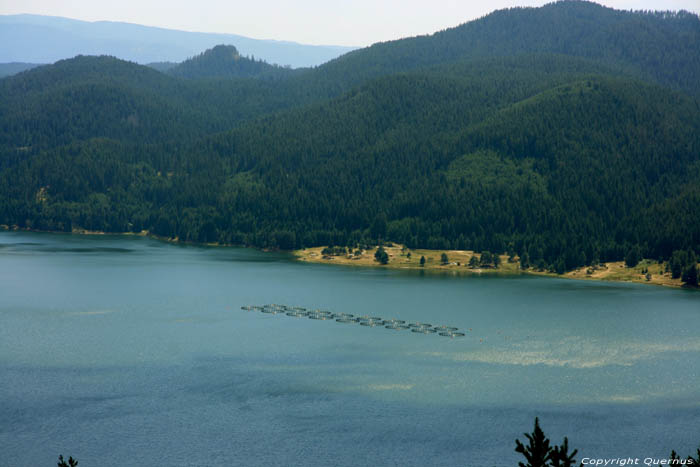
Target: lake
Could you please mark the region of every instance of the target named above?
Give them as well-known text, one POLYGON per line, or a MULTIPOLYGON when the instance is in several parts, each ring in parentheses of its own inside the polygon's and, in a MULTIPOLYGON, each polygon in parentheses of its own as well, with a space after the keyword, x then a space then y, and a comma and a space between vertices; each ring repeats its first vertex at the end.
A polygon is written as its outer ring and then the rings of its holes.
POLYGON ((485 277, 296 263, 290 255, 239 248, 213 248, 170 244, 138 236, 80 236, 2 231, 0 241, 0 464, 10 466, 54 466, 59 454, 76 456, 82 466, 378 466, 514 466, 522 459, 514 451, 515 439, 532 430, 535 415, 554 444, 566 436, 582 457, 667 457, 673 448, 685 456, 700 446, 700 292, 651 286, 525 276, 485 277), (459 327, 466 335, 458 338, 240 310, 243 305, 279 304, 459 327))

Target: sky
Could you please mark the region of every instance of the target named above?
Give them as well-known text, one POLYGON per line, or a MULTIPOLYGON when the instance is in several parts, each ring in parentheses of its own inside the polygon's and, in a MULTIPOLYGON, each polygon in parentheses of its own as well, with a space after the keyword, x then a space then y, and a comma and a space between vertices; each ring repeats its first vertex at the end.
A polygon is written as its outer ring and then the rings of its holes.
MULTIPOLYGON (((509 0, 484 1, 452 0, 196 0, 0 0, 0 15, 26 13, 66 17, 89 21, 110 20, 190 31, 228 33, 263 39, 286 40, 309 44, 364 46, 377 42, 430 33, 457 25, 485 15, 494 10, 516 6, 540 6, 550 1, 509 0)), ((700 0, 600 0, 601 4, 618 9, 651 10, 687 10, 700 14, 700 0)))

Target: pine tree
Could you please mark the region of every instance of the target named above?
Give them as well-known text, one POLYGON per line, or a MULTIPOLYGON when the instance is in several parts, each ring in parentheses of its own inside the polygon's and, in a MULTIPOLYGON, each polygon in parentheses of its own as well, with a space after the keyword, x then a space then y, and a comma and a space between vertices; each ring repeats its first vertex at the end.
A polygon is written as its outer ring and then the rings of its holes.
POLYGON ((375 258, 380 264, 384 265, 388 264, 389 259, 388 255, 382 246, 380 246, 375 253, 375 258))
POLYGON ((422 268, 425 264, 426 260, 424 256, 421 256, 420 261, 420 265, 422 268))
POLYGON ((60 467, 77 467, 78 465, 78 461, 69 456, 67 463, 64 459, 62 455, 59 455, 57 466, 60 467))
POLYGON ((479 267, 479 260, 476 255, 472 255, 468 264, 470 268, 475 268, 479 267))
POLYGON ((529 268, 530 266, 530 260, 529 255, 527 251, 526 250, 520 258, 520 268, 524 270, 529 268))
POLYGON ((554 268, 556 273, 560 275, 562 275, 566 272, 566 268, 565 263, 563 258, 559 258, 556 263, 554 268))
POLYGON ((676 279, 681 277, 683 271, 686 266, 687 260, 687 252, 680 250, 673 252, 671 258, 669 262, 669 266, 671 273, 672 278, 676 279))
POLYGON ((683 273, 682 278, 682 282, 687 285, 692 286, 698 286, 698 271, 697 264, 692 264, 687 267, 683 273))
POLYGON ((630 248, 625 258, 625 263, 628 268, 632 268, 636 266, 641 259, 641 253, 639 247, 635 245, 634 247, 630 248))
POLYGON ((576 466, 575 456, 579 450, 575 449, 569 455, 568 450, 569 448, 568 443, 568 439, 566 436, 561 446, 555 446, 552 452, 551 459, 552 463, 552 467, 572 467, 576 466))
POLYGON ((481 260, 480 262, 481 266, 485 266, 486 267, 491 266, 491 264, 493 260, 493 255, 488 251, 483 251, 481 255, 481 260))
POLYGON ((528 460, 526 464, 519 462, 519 467, 547 467, 548 463, 551 459, 552 455, 552 448, 549 440, 544 434, 540 427, 538 418, 536 418, 534 428, 531 434, 524 433, 530 444, 526 446, 516 439, 516 446, 515 451, 523 455, 528 460))

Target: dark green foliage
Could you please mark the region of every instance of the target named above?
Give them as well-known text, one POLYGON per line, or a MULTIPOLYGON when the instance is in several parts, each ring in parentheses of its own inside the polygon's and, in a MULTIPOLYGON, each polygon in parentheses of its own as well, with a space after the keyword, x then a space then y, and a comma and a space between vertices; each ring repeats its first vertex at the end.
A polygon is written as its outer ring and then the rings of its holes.
POLYGON ((698 286, 698 269, 697 264, 689 264, 686 268, 682 276, 682 282, 687 285, 692 286, 698 286))
POLYGON ((420 266, 423 267, 425 265, 426 261, 425 257, 423 256, 421 256, 420 261, 420 266))
POLYGON ((687 261, 687 252, 683 251, 674 251, 669 262, 669 267, 671 274, 672 278, 680 278, 683 271, 686 267, 687 261))
POLYGON ((481 253, 480 260, 480 266, 485 267, 491 267, 493 263, 494 259, 494 255, 490 252, 488 251, 484 251, 481 253))
POLYGON ((469 261, 468 266, 471 268, 478 268, 480 263, 480 262, 476 255, 472 255, 469 261))
MULTIPOLYGON (((45 230, 91 229, 118 232, 149 232, 183 241, 228 243, 287 249, 320 245, 374 244, 388 239, 415 248, 516 252, 536 266, 561 272, 598 261, 622 260, 631 248, 667 260, 675 250, 700 250, 700 105, 697 101, 699 20, 691 15, 618 12, 585 2, 562 2, 535 9, 511 9, 435 35, 374 45, 313 69, 268 75, 264 64, 237 57, 231 48, 215 48, 189 64, 230 76, 226 78, 183 80, 109 57, 79 57, 36 69, 0 81, 0 224, 45 230), (230 77, 234 65, 245 66, 250 78, 230 77)), ((672 262, 679 278, 689 262, 672 262)), ((492 267, 494 256, 482 266, 492 267)))
POLYGON ((564 260, 565 259, 559 258, 554 265, 554 272, 561 275, 565 273, 566 271, 566 264, 564 260))
POLYGON ((555 446, 552 451, 551 456, 551 467, 572 467, 576 466, 576 462, 575 457, 579 450, 575 449, 570 453, 568 451, 569 448, 568 443, 568 439, 566 436, 561 446, 555 446))
POLYGON ((382 246, 380 246, 375 253, 375 258, 379 263, 384 265, 388 263, 389 259, 388 255, 382 246))
POLYGON ((383 213, 379 213, 375 218, 370 228, 370 235, 372 239, 380 240, 386 238, 387 232, 387 216, 383 213))
POLYGON ((545 435, 540 427, 538 418, 536 418, 534 428, 531 434, 524 433, 529 443, 526 445, 516 439, 516 446, 515 451, 523 455, 528 463, 518 462, 519 467, 569 467, 576 466, 576 461, 575 457, 578 451, 576 448, 569 454, 568 438, 565 437, 561 446, 551 446, 550 441, 545 435))
MULTIPOLYGON (((285 250, 292 250, 298 247, 298 244, 296 240, 296 236, 295 232, 287 230, 282 230, 274 232, 274 242, 280 249, 285 250)), ((213 224, 209 224, 211 233, 210 236, 212 242, 218 240, 217 234, 215 232, 215 228, 213 224)))
POLYGON ((332 246, 330 247, 326 247, 321 251, 322 255, 327 256, 342 256, 347 254, 348 252, 346 248, 345 247, 337 246, 332 246))
POLYGON ((697 271, 693 272, 693 268, 697 269, 697 258, 695 252, 692 250, 678 250, 673 252, 669 261, 668 266, 671 272, 672 278, 681 278, 683 282, 692 285, 697 285, 697 279, 693 284, 693 277, 697 278, 697 271), (688 283, 685 279, 688 279, 688 283))
POLYGON ((700 465, 700 447, 696 451, 696 457, 689 455, 686 459, 682 459, 676 452, 675 450, 672 450, 670 457, 671 463, 670 465, 700 465))
POLYGON ((447 265, 449 262, 448 256, 447 254, 443 252, 441 255, 441 264, 443 265, 447 265))
POLYGON ((632 268, 636 266, 642 258, 641 251, 637 244, 629 249, 625 257, 625 263, 628 268, 632 268))
POLYGON ((274 65, 270 65, 263 61, 258 61, 253 58, 242 57, 233 45, 219 45, 183 62, 174 67, 170 67, 165 70, 169 75, 193 79, 198 78, 231 77, 264 77, 269 79, 282 78, 290 75, 293 71, 274 65))
POLYGON ((361 82, 369 77, 415 69, 446 62, 496 56, 511 56, 523 54, 559 54, 586 58, 615 67, 627 69, 647 78, 697 94, 700 80, 700 64, 697 45, 700 40, 700 17, 690 12, 633 12, 617 11, 586 1, 563 1, 549 4, 541 8, 512 8, 497 11, 480 19, 427 36, 375 44, 369 48, 348 53, 322 67, 322 72, 339 82, 348 81, 361 82))
POLYGON ((523 455, 526 459, 527 463, 518 462, 519 467, 544 467, 548 466, 552 456, 552 448, 549 440, 544 434, 540 427, 538 418, 536 418, 534 428, 531 434, 524 433, 529 442, 528 445, 524 445, 523 443, 516 439, 516 446, 515 451, 523 455))
MULTIPOLYGON (((266 80, 234 80, 186 81, 167 76, 150 68, 110 57, 96 57, 78 56, 0 80, 0 151, 14 150, 35 151, 44 148, 55 148, 68 143, 104 137, 132 143, 160 143, 171 140, 186 141, 216 132, 227 130, 239 122, 281 109, 312 98, 299 97, 288 89, 266 80)), ((0 159, 0 168, 8 162, 0 159)))
POLYGON ((520 268, 523 269, 528 269, 530 266, 530 260, 529 255, 527 251, 525 251, 520 257, 520 268))
POLYGON ((59 455, 57 466, 60 467, 77 467, 78 465, 78 461, 69 456, 67 463, 64 459, 62 455, 59 455))

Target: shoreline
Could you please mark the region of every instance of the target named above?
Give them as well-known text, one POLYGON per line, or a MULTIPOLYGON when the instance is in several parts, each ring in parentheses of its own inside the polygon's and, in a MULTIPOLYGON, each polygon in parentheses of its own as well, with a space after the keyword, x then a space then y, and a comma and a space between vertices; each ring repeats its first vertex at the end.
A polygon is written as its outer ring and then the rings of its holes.
MULTIPOLYGON (((326 247, 314 247, 288 251, 293 256, 295 261, 317 264, 327 264, 360 267, 385 268, 403 270, 419 270, 435 272, 452 272, 457 274, 506 276, 527 275, 562 278, 591 281, 631 283, 636 283, 684 289, 698 289, 684 285, 680 279, 672 279, 669 273, 664 273, 664 266, 656 261, 645 259, 633 268, 626 267, 623 261, 603 263, 594 269, 587 267, 580 268, 561 274, 529 268, 525 270, 520 269, 519 262, 508 262, 508 255, 499 255, 501 262, 499 268, 489 267, 470 268, 467 264, 473 255, 481 256, 470 250, 433 250, 421 249, 409 250, 398 244, 387 243, 393 246, 384 246, 389 258, 388 264, 381 265, 374 257, 377 247, 364 251, 360 256, 348 255, 323 255, 322 250, 326 247), (448 255, 448 264, 441 264, 442 252, 448 255), (652 276, 649 281, 641 271, 645 267, 652 276), (426 258, 425 266, 420 265, 421 255, 426 258), (406 256, 410 251, 411 257, 406 256)), ((146 237, 173 244, 181 244, 194 246, 255 248, 249 246, 232 244, 188 242, 176 238, 158 236, 146 230, 139 232, 110 232, 75 229, 70 232, 41 230, 12 227, 2 224, 0 230, 76 235, 99 236, 109 235, 146 237)), ((256 248, 261 251, 268 252, 273 250, 256 248)))
POLYGON ((382 265, 374 257, 377 248, 368 249, 359 256, 351 255, 322 255, 323 247, 315 247, 292 251, 298 261, 317 264, 328 264, 359 267, 385 268, 403 270, 421 270, 435 272, 450 272, 468 275, 495 275, 506 276, 527 275, 551 277, 579 280, 608 282, 637 283, 676 288, 694 289, 683 284, 680 279, 672 279, 670 273, 664 272, 664 265, 652 260, 645 259, 633 268, 626 267, 623 261, 602 263, 595 268, 583 267, 561 274, 529 268, 525 270, 520 269, 518 261, 508 262, 508 255, 499 255, 501 262, 499 267, 473 268, 468 266, 471 256, 481 256, 469 250, 427 250, 423 249, 407 250, 402 245, 384 246, 389 258, 388 264, 382 265), (448 258, 448 264, 442 264, 441 256, 444 252, 448 258), (420 265, 421 256, 426 257, 425 266, 420 265), (648 281, 645 273, 641 273, 645 268, 651 276, 648 281), (410 250, 411 256, 406 256, 410 250))
MULTIPOLYGON (((44 230, 10 227, 2 223, 0 230, 8 231, 42 233, 59 234, 85 236, 126 236, 147 237, 155 240, 162 241, 167 243, 194 246, 221 247, 230 247, 253 248, 249 246, 234 244, 225 244, 216 242, 206 243, 186 241, 181 240, 177 237, 165 237, 152 233, 146 229, 139 232, 117 232, 95 231, 84 229, 74 229, 70 232, 62 231, 44 230)), ((272 250, 260 249, 262 251, 270 251, 272 250)))

